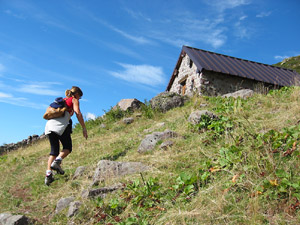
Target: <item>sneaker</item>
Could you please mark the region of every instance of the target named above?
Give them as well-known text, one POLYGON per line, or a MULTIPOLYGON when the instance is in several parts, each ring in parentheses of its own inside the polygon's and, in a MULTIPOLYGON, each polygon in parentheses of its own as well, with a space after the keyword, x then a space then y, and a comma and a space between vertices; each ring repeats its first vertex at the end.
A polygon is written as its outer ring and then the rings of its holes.
POLYGON ((60 165, 62 161, 60 160, 54 160, 51 165, 51 169, 55 170, 56 171, 58 172, 56 173, 63 175, 65 173, 63 169, 62 169, 60 165))
POLYGON ((48 175, 45 177, 45 184, 48 186, 54 181, 53 174, 52 173, 48 175))

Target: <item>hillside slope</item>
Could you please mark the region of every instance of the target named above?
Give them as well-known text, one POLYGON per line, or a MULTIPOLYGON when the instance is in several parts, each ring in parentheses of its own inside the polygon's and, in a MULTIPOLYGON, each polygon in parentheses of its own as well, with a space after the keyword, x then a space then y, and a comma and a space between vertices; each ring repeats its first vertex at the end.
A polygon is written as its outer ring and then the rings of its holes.
POLYGON ((292 57, 284 59, 283 61, 276 64, 273 65, 275 66, 281 67, 285 68, 290 69, 297 71, 300 75, 300 55, 298 56, 292 57))
POLYGON ((65 224, 72 222, 76 224, 299 224, 300 190, 299 150, 300 130, 299 121, 300 101, 300 88, 283 88, 265 95, 257 94, 247 100, 235 99, 223 99, 219 97, 194 97, 182 107, 171 110, 166 113, 153 112, 148 106, 141 111, 142 115, 133 114, 134 122, 130 124, 124 124, 121 119, 125 115, 119 111, 110 111, 105 120, 87 121, 89 136, 87 141, 83 138, 79 126, 75 127, 73 134, 73 153, 63 161, 63 167, 66 171, 65 175, 56 175, 55 180, 49 187, 44 185, 44 176, 50 145, 46 139, 26 148, 0 156, 0 213, 9 211, 15 214, 22 214, 34 219, 36 224, 65 224), (106 180, 93 188, 109 186, 120 182, 124 184, 124 190, 111 193, 104 198, 86 199, 81 196, 82 191, 89 188, 97 163, 102 159, 124 162, 140 162, 151 167, 149 171, 106 180), (168 128, 180 136, 172 139, 173 145, 164 150, 159 147, 160 141, 151 152, 141 154, 136 151, 144 137, 154 131, 163 131, 168 128), (78 214, 70 218, 66 216, 67 209, 56 215, 54 213, 57 201, 70 195, 82 203, 78 214), (192 111, 207 109, 218 115, 219 119, 214 121, 206 119, 197 126, 190 125, 187 119, 192 111), (86 172, 76 180, 72 179, 75 171, 78 166, 86 166, 86 172), (101 127, 102 122, 106 128, 101 127))

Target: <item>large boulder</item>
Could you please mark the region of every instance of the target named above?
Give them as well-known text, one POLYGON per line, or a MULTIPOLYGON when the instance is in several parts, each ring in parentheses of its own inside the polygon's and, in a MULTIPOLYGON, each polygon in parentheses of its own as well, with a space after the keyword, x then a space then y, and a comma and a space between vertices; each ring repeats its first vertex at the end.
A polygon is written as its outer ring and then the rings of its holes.
POLYGON ((68 217, 72 217, 78 213, 81 205, 82 203, 79 201, 73 201, 75 202, 71 202, 69 206, 69 209, 67 215, 68 217))
POLYGON ((22 225, 26 225, 30 223, 30 221, 26 216, 22 215, 13 215, 10 213, 1 213, 0 216, 0 224, 3 225, 14 225, 18 224, 22 225))
POLYGON ((140 162, 120 162, 105 160, 100 160, 97 165, 93 178, 93 184, 91 185, 96 185, 100 182, 103 181, 109 177, 110 178, 130 174, 142 172, 150 169, 149 167, 145 165, 140 162))
POLYGON ((69 197, 65 198, 62 198, 58 201, 56 206, 55 213, 56 214, 60 213, 62 210, 68 207, 69 207, 70 203, 74 201, 75 198, 73 197, 69 197))
POLYGON ((111 186, 98 188, 94 189, 87 190, 83 190, 82 194, 81 194, 83 198, 90 198, 101 197, 102 199, 106 197, 107 194, 113 192, 117 190, 124 189, 125 186, 123 184, 119 183, 111 186))
POLYGON ((129 110, 130 111, 134 111, 140 108, 143 103, 138 100, 134 98, 135 99, 123 99, 119 102, 118 103, 114 108, 115 110, 118 106, 121 110, 125 111, 129 110))
POLYGON ((170 92, 162 92, 150 100, 150 103, 152 108, 162 112, 165 112, 171 109, 176 107, 180 107, 184 105, 185 98, 182 96, 176 93, 170 92))
POLYGON ((231 97, 236 98, 241 97, 239 98, 245 99, 249 97, 253 96, 254 92, 253 90, 248 89, 244 89, 231 93, 229 93, 221 96, 224 98, 228 97, 227 98, 231 97))
POLYGON ((168 129, 163 132, 154 132, 151 134, 146 135, 146 136, 142 141, 138 149, 139 154, 140 153, 144 153, 150 151, 155 147, 157 142, 161 140, 165 140, 165 139, 178 137, 178 134, 168 129))
POLYGON ((195 125, 200 123, 203 115, 207 116, 211 119, 214 120, 219 118, 213 113, 209 111, 205 110, 198 110, 193 112, 192 112, 189 117, 188 120, 191 124, 195 125))
POLYGON ((86 167, 84 166, 81 166, 77 167, 77 168, 74 174, 73 179, 74 180, 83 175, 86 169, 86 167))

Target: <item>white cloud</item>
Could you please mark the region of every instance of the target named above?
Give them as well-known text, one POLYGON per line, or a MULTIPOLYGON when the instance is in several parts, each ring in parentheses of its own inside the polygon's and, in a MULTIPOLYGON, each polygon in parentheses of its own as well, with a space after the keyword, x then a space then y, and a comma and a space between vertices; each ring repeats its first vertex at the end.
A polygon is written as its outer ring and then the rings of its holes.
POLYGON ((251 0, 205 0, 206 4, 211 5, 215 9, 222 12, 228 9, 232 9, 243 5, 247 5, 251 3, 251 0))
POLYGON ((12 16, 19 19, 25 19, 26 17, 25 16, 21 14, 17 14, 13 12, 10 10, 4 10, 4 13, 10 16, 12 16))
POLYGON ((125 11, 131 16, 135 19, 137 19, 137 20, 141 18, 142 19, 147 21, 150 22, 152 21, 150 17, 145 16, 144 14, 139 11, 134 11, 128 8, 125 8, 125 11))
POLYGON ((241 16, 239 19, 240 21, 244 20, 249 16, 243 15, 245 16, 241 16))
POLYGON ((108 25, 110 29, 120 34, 124 37, 135 42, 139 44, 147 44, 151 43, 151 41, 143 37, 139 36, 134 36, 127 33, 113 26, 109 25, 108 25))
POLYGON ((89 120, 91 119, 94 120, 96 119, 96 115, 92 113, 89 113, 89 111, 86 115, 86 119, 89 120))
POLYGON ((270 11, 268 12, 262 12, 256 15, 257 18, 261 18, 270 16, 272 12, 270 11))
POLYGON ((284 55, 286 56, 280 56, 278 55, 273 57, 277 60, 281 60, 291 57, 289 56, 284 55))
POLYGON ((12 95, 1 92, 0 93, 0 99, 10 98, 14 97, 12 95))
POLYGON ((95 16, 94 14, 89 11, 82 8, 81 8, 77 10, 79 10, 87 16, 96 22, 106 27, 115 32, 128 39, 137 43, 138 44, 148 44, 152 43, 152 41, 145 38, 141 36, 135 36, 116 27, 110 24, 104 20, 100 18, 95 16))
POLYGON ((36 103, 35 103, 31 101, 26 98, 20 97, 16 97, 10 94, 6 93, 0 92, 0 102, 1 102, 13 105, 38 109, 46 109, 48 106, 44 104, 36 103))
POLYGON ((119 63, 119 65, 123 67, 124 70, 115 72, 116 71, 110 71, 109 73, 115 77, 120 78, 129 82, 134 83, 138 83, 153 86, 159 85, 164 83, 164 74, 162 68, 149 65, 134 65, 119 63))
POLYGON ((25 93, 35 94, 39 95, 56 96, 60 95, 62 93, 58 91, 53 89, 48 85, 44 84, 23 84, 25 85, 21 85, 17 90, 17 91, 25 93))

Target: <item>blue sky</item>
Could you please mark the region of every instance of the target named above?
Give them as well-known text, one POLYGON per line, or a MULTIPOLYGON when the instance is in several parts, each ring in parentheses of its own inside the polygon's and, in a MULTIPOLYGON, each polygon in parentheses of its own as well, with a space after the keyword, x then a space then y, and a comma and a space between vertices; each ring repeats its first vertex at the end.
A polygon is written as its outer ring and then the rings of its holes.
MULTIPOLYGON (((183 44, 185 45, 258 62, 269 64, 277 63, 287 57, 300 55, 300 0, 294 0, 190 0, 154 0, 150 1, 140 0, 113 0, 109 1, 91 0, 25 0, 0 0, 0 144, 16 142, 26 138, 30 135, 43 133, 46 121, 42 117, 47 106, 58 96, 64 96, 64 91, 74 85, 82 88, 84 95, 81 103, 81 110, 87 120, 103 114, 123 98, 136 98, 141 101, 148 100, 165 90, 180 53, 183 44)), ((75 115, 72 119, 77 122, 75 115)))

